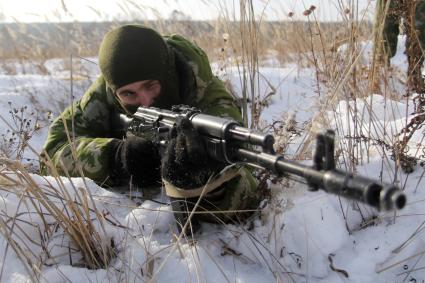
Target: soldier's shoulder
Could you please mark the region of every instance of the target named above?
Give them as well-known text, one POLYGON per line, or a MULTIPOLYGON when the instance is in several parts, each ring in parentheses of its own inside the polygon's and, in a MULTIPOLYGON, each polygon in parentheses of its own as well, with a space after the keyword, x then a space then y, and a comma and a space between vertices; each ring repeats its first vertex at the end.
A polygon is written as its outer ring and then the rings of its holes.
POLYGON ((195 43, 187 39, 182 36, 177 34, 164 37, 167 43, 181 54, 183 55, 187 62, 191 67, 196 78, 198 86, 202 87, 204 85, 212 79, 212 73, 208 57, 204 51, 195 43))
POLYGON ((83 109, 89 104, 93 102, 100 102, 103 104, 108 104, 108 97, 107 92, 106 83, 103 77, 103 76, 100 75, 91 85, 84 94, 82 98, 81 99, 80 104, 83 109))
POLYGON ((208 55, 194 42, 189 40, 182 36, 177 34, 173 34, 165 37, 166 42, 171 46, 176 49, 181 53, 189 60, 197 63, 202 65, 207 64, 209 65, 208 55))
POLYGON ((180 50, 187 50, 199 52, 203 55, 205 55, 205 52, 194 42, 186 38, 179 34, 172 34, 170 35, 164 37, 164 38, 166 42, 174 47, 178 48, 180 50))

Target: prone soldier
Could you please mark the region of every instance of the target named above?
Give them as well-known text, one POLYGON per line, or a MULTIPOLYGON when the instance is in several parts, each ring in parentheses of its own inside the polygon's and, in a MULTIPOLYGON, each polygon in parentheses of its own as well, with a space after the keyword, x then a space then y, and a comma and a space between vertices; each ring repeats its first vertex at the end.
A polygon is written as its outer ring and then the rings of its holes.
MULTIPOLYGON (((227 164, 206 158, 205 147, 198 134, 189 123, 182 121, 178 123, 174 136, 162 158, 157 145, 148 138, 134 136, 124 137, 125 133, 116 130, 114 122, 119 114, 134 114, 139 106, 152 106, 168 109, 177 104, 184 104, 198 108, 207 114, 242 121, 241 113, 232 95, 227 91, 223 82, 213 75, 208 58, 204 51, 193 43, 179 35, 163 36, 151 28, 139 25, 124 25, 107 33, 100 46, 99 55, 99 63, 101 74, 81 98, 63 111, 50 127, 43 153, 45 161, 41 166, 43 174, 48 174, 55 170, 64 175, 81 176, 81 172, 87 177, 104 186, 127 186, 134 185, 144 189, 156 187, 158 193, 162 183, 169 190, 177 190, 182 192, 182 198, 195 202, 211 176, 221 171, 227 164)), ((256 180, 247 168, 230 168, 227 173, 208 185, 208 193, 200 205, 208 210, 225 211, 255 210, 261 199, 256 180)), ((208 221, 228 221, 236 218, 235 212, 221 214, 199 214, 199 218, 208 221)))

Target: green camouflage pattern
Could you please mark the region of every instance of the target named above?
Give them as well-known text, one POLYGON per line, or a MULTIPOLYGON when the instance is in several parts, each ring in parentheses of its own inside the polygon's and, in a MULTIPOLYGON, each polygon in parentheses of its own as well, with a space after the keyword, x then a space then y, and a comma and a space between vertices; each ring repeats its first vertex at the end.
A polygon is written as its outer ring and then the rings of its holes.
MULTIPOLYGON (((54 121, 50 127, 42 156, 49 157, 54 168, 50 168, 45 164, 41 165, 42 174, 50 174, 56 170, 62 175, 74 177, 79 177, 83 175, 102 185, 117 186, 123 184, 114 184, 109 176, 110 168, 108 168, 112 140, 119 137, 114 135, 114 130, 111 122, 114 115, 125 112, 114 95, 108 89, 102 76, 99 77, 86 92, 81 99, 67 108, 54 121)), ((169 45, 182 54, 190 66, 194 76, 188 76, 196 79, 196 89, 184 97, 182 103, 197 107, 207 114, 231 118, 241 122, 242 120, 240 109, 236 106, 234 98, 230 95, 221 81, 213 75, 207 55, 196 45, 178 35, 163 37, 169 45)), ((219 203, 219 209, 227 210, 255 208, 254 202, 258 204, 258 198, 256 190, 257 185, 255 180, 249 171, 245 170, 242 177, 238 177, 227 183, 229 188, 226 192, 226 199, 219 203)))
POLYGON ((422 49, 424 49, 425 47, 425 0, 424 0, 417 2, 415 17, 415 23, 416 29, 418 36, 422 49))
MULTIPOLYGON (((378 0, 376 5, 376 9, 375 30, 384 20, 383 26, 382 37, 383 35, 384 52, 387 56, 389 58, 393 57, 396 53, 397 49, 397 44, 400 26, 401 19, 401 15, 400 10, 402 10, 403 1, 399 1, 393 0, 387 3, 390 0, 378 0), (385 13, 387 4, 388 3, 388 8, 386 15, 385 13)), ((423 49, 425 46, 425 0, 418 0, 416 5, 415 18, 415 25, 418 36, 419 41, 423 49)))
POLYGON ((377 4, 377 19, 376 23, 380 23, 384 16, 385 11, 387 11, 386 17, 384 19, 384 23, 382 35, 383 39, 384 55, 389 58, 393 57, 396 54, 398 37, 399 32, 400 16, 396 12, 398 8, 396 1, 390 1, 390 3, 386 0, 378 0, 376 6, 377 4), (386 7, 388 2, 388 8, 386 7))
POLYGON ((258 189, 258 185, 257 181, 247 169, 244 167, 239 176, 227 183, 223 191, 223 196, 216 200, 212 200, 207 197, 200 204, 201 207, 211 212, 210 214, 201 214, 197 215, 198 219, 209 222, 223 222, 227 223, 237 219, 238 220, 242 220, 253 213, 250 211, 243 211, 248 210, 256 209, 262 197, 261 193, 258 189), (226 211, 223 213, 214 213, 214 210, 219 211, 226 211))

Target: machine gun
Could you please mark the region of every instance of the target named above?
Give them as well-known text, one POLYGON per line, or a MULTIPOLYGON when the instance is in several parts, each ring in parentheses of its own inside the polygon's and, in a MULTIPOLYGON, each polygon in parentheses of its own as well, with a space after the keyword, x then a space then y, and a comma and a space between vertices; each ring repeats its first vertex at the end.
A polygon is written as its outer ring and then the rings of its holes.
POLYGON ((367 204, 381 211, 395 210, 403 208, 406 202, 406 198, 403 192, 395 185, 387 184, 361 176, 356 176, 335 168, 334 149, 334 131, 328 130, 323 134, 318 134, 315 153, 313 157, 313 165, 309 166, 285 159, 283 155, 277 155, 273 148, 274 138, 271 134, 263 133, 243 127, 233 119, 221 118, 201 113, 198 109, 182 105, 178 105, 169 110, 140 106, 131 119, 122 117, 127 125, 127 131, 137 136, 152 136, 160 145, 166 145, 169 137, 169 131, 175 126, 178 119, 187 118, 205 141, 207 153, 211 158, 231 164, 244 163, 254 167, 268 170, 279 176, 286 175, 294 175, 303 178, 308 184, 310 190, 315 191, 320 189, 332 194, 367 204))

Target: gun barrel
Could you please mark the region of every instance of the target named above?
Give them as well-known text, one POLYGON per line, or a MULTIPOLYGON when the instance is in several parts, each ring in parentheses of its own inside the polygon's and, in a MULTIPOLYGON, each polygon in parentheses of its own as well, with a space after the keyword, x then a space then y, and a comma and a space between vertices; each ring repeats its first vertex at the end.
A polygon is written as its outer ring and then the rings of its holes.
POLYGON ((246 149, 238 149, 236 155, 239 161, 246 162, 271 170, 278 175, 287 174, 291 174, 302 177, 311 185, 330 193, 334 194, 370 205, 380 210, 390 210, 403 208, 406 202, 406 197, 396 186, 377 182, 371 179, 359 176, 354 176, 345 172, 336 169, 332 170, 317 170, 311 167, 289 160, 284 160, 283 156, 268 154, 269 153, 251 151, 246 149))
POLYGON ((264 148, 264 149, 271 150, 275 141, 274 137, 270 134, 266 134, 256 131, 251 130, 247 128, 238 126, 234 126, 233 128, 229 129, 229 135, 230 133, 232 139, 238 140, 240 141, 247 142, 253 145, 258 145, 264 148))
POLYGON ((399 190, 397 186, 378 182, 374 180, 360 176, 355 176, 339 170, 324 171, 321 183, 321 187, 328 192, 342 196, 347 198, 365 203, 378 209, 386 211, 403 208, 406 202, 406 196, 399 190))

